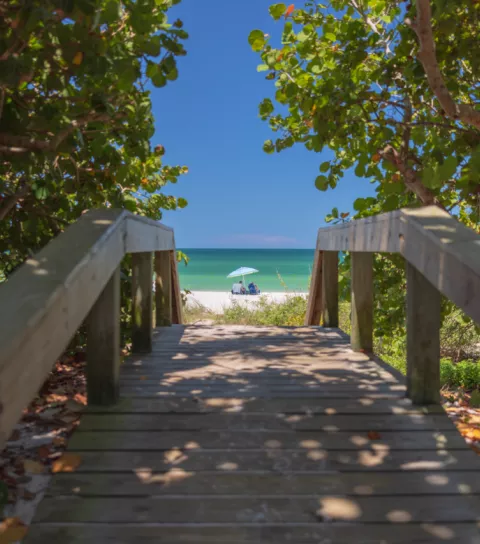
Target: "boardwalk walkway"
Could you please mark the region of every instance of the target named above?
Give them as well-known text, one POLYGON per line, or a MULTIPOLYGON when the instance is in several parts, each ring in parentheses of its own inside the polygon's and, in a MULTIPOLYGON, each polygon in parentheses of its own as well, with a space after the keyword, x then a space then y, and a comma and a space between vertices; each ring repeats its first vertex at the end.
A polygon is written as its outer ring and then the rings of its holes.
POLYGON ((421 543, 432 542, 479 543, 480 493, 480 461, 467 446, 445 414, 438 408, 427 413, 405 401, 403 380, 383 365, 349 349, 348 340, 341 332, 313 327, 291 328, 228 326, 176 326, 156 331, 152 354, 133 356, 123 364, 121 374, 121 401, 114 409, 91 407, 68 445, 71 452, 79 453, 83 462, 76 472, 56 474, 40 507, 26 543, 76 544, 197 543, 211 544, 270 543, 421 543))

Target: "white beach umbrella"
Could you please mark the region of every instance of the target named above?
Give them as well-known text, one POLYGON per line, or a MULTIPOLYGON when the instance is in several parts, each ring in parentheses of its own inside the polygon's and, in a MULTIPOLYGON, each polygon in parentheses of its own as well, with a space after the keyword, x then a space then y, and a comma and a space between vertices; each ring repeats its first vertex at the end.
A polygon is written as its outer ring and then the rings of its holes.
POLYGON ((246 275, 255 274, 253 273, 258 273, 259 271, 253 268, 247 267, 241 267, 231 272, 226 278, 230 278, 242 276, 243 277, 243 281, 245 282, 244 277, 246 275))

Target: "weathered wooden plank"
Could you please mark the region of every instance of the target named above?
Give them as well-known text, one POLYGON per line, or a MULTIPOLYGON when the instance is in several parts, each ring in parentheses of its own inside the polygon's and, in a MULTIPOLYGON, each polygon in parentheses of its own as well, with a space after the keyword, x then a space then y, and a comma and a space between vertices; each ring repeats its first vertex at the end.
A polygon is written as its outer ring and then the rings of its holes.
POLYGON ((458 522, 477 521, 480 505, 479 497, 455 495, 455 500, 450 496, 396 496, 378 497, 372 496, 309 498, 294 496, 278 498, 268 497, 185 497, 173 496, 141 498, 97 498, 64 497, 43 500, 35 518, 37 523, 91 522, 116 523, 120 522, 193 523, 253 523, 261 521, 265 523, 308 523, 314 521, 344 521, 369 523, 389 521, 423 523, 436 522, 458 522))
POLYGON ((293 449, 334 449, 357 450, 368 446, 382 449, 409 450, 413 449, 430 450, 459 449, 465 448, 465 441, 457 431, 382 432, 379 439, 371 440, 365 432, 333 431, 329 432, 304 431, 300 432, 286 431, 230 431, 209 432, 205 431, 147 432, 116 432, 112 431, 98 432, 90 431, 74 433, 68 445, 71 450, 135 450, 139 451, 158 450, 169 450, 173 448, 198 449, 252 449, 265 448, 278 449, 282 448, 293 449))
POLYGON ((263 414, 247 413, 231 414, 206 413, 208 414, 84 414, 78 432, 89 431, 131 431, 210 430, 308 430, 327 431, 337 428, 346 431, 376 431, 393 430, 411 431, 454 430, 455 426, 445 414, 433 415, 414 414, 398 415, 373 414, 355 415, 337 415, 263 414))
POLYGON ((351 325, 352 329, 351 336, 351 346, 354 351, 362 351, 371 352, 373 349, 373 254, 364 252, 360 253, 351 253, 351 325))
POLYGON ((320 398, 306 399, 301 397, 295 398, 268 399, 224 398, 220 397, 200 399, 187 398, 171 399, 147 398, 121 398, 117 404, 107 407, 92 406, 88 407, 88 413, 151 413, 155 414, 170 413, 232 413, 255 412, 259 413, 326 414, 401 414, 444 413, 443 407, 437 405, 429 406, 413 406, 410 400, 405 398, 389 399, 376 399, 365 396, 346 400, 342 398, 320 398))
POLYGON ((126 238, 125 242, 126 248, 126 253, 147 252, 152 252, 170 250, 174 249, 174 233, 172 229, 156 221, 147 218, 129 214, 126 223, 126 238))
POLYGON ((234 377, 208 377, 192 380, 173 377, 163 379, 151 380, 140 377, 133 379, 121 379, 121 386, 129 390, 134 390, 150 392, 152 396, 160 392, 169 392, 174 390, 179 393, 183 392, 187 396, 195 391, 204 392, 213 391, 216 396, 221 396, 221 391, 232 392, 238 390, 242 392, 262 392, 277 393, 280 397, 282 392, 289 393, 297 391, 297 396, 302 396, 303 391, 329 391, 333 393, 338 385, 339 392, 350 391, 356 392, 363 391, 367 392, 386 391, 405 392, 405 386, 393 381, 385 383, 380 379, 370 379, 362 378, 357 386, 353 381, 330 378, 323 382, 320 378, 316 380, 307 380, 295 382, 295 380, 262 380, 246 379, 235 381, 234 377))
POLYGON ((155 299, 156 321, 156 327, 172 326, 172 292, 170 251, 155 252, 155 299))
MULTIPOLYGON (((274 392, 266 390, 244 390, 236 389, 231 391, 217 390, 202 390, 197 388, 193 389, 187 393, 173 389, 153 392, 151 391, 143 392, 137 389, 132 389, 126 390, 122 387, 122 395, 126 398, 182 398, 187 397, 199 399, 219 397, 220 395, 225 398, 264 399, 287 398, 296 398, 301 395, 306 399, 319 398, 342 398, 346 399, 365 396, 366 391, 361 391, 343 390, 338 392, 334 390, 309 389, 305 389, 301 391, 293 391, 282 393, 274 392)), ((397 399, 405 397, 405 388, 401 391, 374 391, 370 393, 372 398, 383 399, 397 399)))
POLYGON ((480 236, 472 230, 459 223, 457 219, 435 206, 413 210, 402 210, 406 218, 406 225, 403 231, 404 236, 400 250, 406 260, 421 272, 434 287, 463 310, 468 315, 478 323, 480 322, 480 236))
MULTIPOLYGON (((71 494, 82 497, 101 496, 126 496, 133 497, 165 495, 190 495, 267 496, 338 495, 361 496, 374 496, 423 495, 438 496, 446 494, 456 496, 477 495, 480 491, 480 473, 473 471, 445 472, 439 471, 397 472, 346 472, 341 474, 333 472, 312 474, 284 473, 279 467, 276 474, 257 472, 220 473, 216 472, 188 472, 181 468, 159 473, 152 472, 151 467, 142 467, 133 472, 117 473, 62 473, 55 475, 47 492, 48 497, 63 496, 71 494)), ((81 519, 78 521, 103 521, 100 519, 81 519)))
POLYGON ((338 290, 338 252, 334 251, 323 251, 323 272, 322 276, 323 310, 323 326, 337 328, 339 324, 338 290))
POLYGON ((145 253, 134 253, 132 256, 132 294, 133 298, 132 305, 132 351, 138 353, 147 353, 151 351, 152 347, 153 315, 152 283, 153 275, 153 252, 147 252, 145 253))
POLYGON ((319 325, 322 311, 322 267, 323 265, 322 252, 318 251, 315 251, 311 282, 307 304, 307 307, 305 319, 305 325, 319 325))
POLYGON ((404 209, 366 218, 359 219, 351 222, 329 227, 319 229, 317 237, 317 246, 317 250, 364 252, 398 252, 400 247, 399 235, 401 230, 401 221, 404 209))
POLYGON ((416 404, 434 404, 440 402, 440 337, 441 315, 441 296, 439 291, 417 270, 411 265, 407 263, 407 396, 416 404))
POLYGON ((177 468, 187 471, 216 471, 220 472, 253 471, 272 471, 276 473, 284 473, 330 471, 340 472, 357 471, 413 471, 478 471, 479 460, 474 451, 469 448, 449 451, 445 450, 406 450, 390 451, 386 448, 374 449, 368 447, 355 451, 315 449, 291 450, 284 449, 254 450, 182 450, 173 448, 167 452, 151 451, 83 451, 78 453, 82 462, 76 472, 126 472, 147 467, 155 472, 168 471, 177 468))
POLYGON ((344 384, 358 380, 358 383, 371 385, 395 383, 400 383, 394 377, 387 373, 383 374, 374 371, 368 372, 353 372, 349 374, 341 371, 329 372, 331 371, 320 372, 289 374, 281 372, 243 373, 235 375, 233 371, 229 373, 222 372, 195 370, 179 371, 173 370, 149 372, 144 369, 138 369, 138 371, 129 373, 122 372, 122 382, 126 384, 135 385, 139 380, 146 381, 146 385, 164 384, 201 385, 207 382, 211 384, 235 383, 242 384, 254 383, 264 385, 292 385, 307 386, 316 384, 325 386, 329 384, 342 383, 344 384))
POLYGON ((329 543, 342 544, 433 544, 433 542, 452 542, 466 544, 480 544, 479 528, 480 524, 476 522, 464 523, 389 523, 387 519, 375 524, 345 523, 321 523, 317 520, 302 524, 286 524, 277 519, 274 524, 261 522, 261 514, 254 524, 236 523, 204 524, 200 526, 193 524, 178 525, 153 523, 148 525, 143 523, 118 525, 106 523, 100 524, 37 524, 33 526, 24 544, 43 544, 47 542, 53 544, 122 544, 156 544, 160 543, 177 544, 242 544, 246 543, 265 544, 282 543, 309 544, 329 543))
POLYGON ((233 387, 242 386, 285 388, 284 390, 317 387, 326 388, 336 386, 337 384, 345 386, 352 385, 355 389, 360 386, 378 386, 400 384, 392 377, 385 379, 381 376, 367 376, 363 374, 339 376, 337 375, 319 374, 301 379, 264 376, 262 379, 253 377, 237 377, 230 375, 215 375, 211 374, 200 377, 189 378, 175 373, 171 373, 167 376, 150 376, 142 375, 122 377, 122 384, 129 386, 139 385, 139 381, 145 382, 140 385, 145 387, 152 386, 169 387, 173 385, 179 389, 208 386, 215 387, 229 386, 233 387))
POLYGON ((120 344, 120 269, 118 266, 88 315, 87 324, 87 394, 89 404, 106 405, 113 404, 118 400, 119 392, 120 344))

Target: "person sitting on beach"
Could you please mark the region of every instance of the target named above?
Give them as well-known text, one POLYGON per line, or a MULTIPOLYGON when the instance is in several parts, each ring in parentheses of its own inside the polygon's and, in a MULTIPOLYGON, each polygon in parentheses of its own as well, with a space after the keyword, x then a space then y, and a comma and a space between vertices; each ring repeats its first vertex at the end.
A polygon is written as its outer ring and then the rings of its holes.
POLYGON ((232 294, 243 294, 245 291, 242 281, 240 281, 238 282, 233 284, 232 289, 232 294))
POLYGON ((252 282, 248 285, 249 291, 249 293, 254 295, 256 294, 260 294, 260 290, 259 290, 257 285, 252 282))

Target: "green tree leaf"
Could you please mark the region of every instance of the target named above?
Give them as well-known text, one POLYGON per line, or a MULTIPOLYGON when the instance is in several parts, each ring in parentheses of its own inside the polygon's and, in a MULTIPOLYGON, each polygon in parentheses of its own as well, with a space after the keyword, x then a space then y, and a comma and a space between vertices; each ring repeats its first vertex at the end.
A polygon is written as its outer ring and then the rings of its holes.
POLYGON ((269 10, 270 14, 274 20, 278 20, 283 16, 286 11, 287 7, 286 4, 282 3, 278 3, 273 5, 269 7, 269 10))
POLYGON ((327 190, 329 186, 328 179, 325 175, 320 175, 316 177, 315 182, 315 186, 318 190, 322 191, 326 191, 327 190))
POLYGON ((271 140, 266 140, 263 146, 263 149, 266 153, 271 154, 275 152, 275 146, 271 140))
POLYGON ((253 51, 260 51, 264 48, 265 42, 265 38, 264 33, 260 30, 253 30, 250 34, 248 38, 248 41, 253 51))

